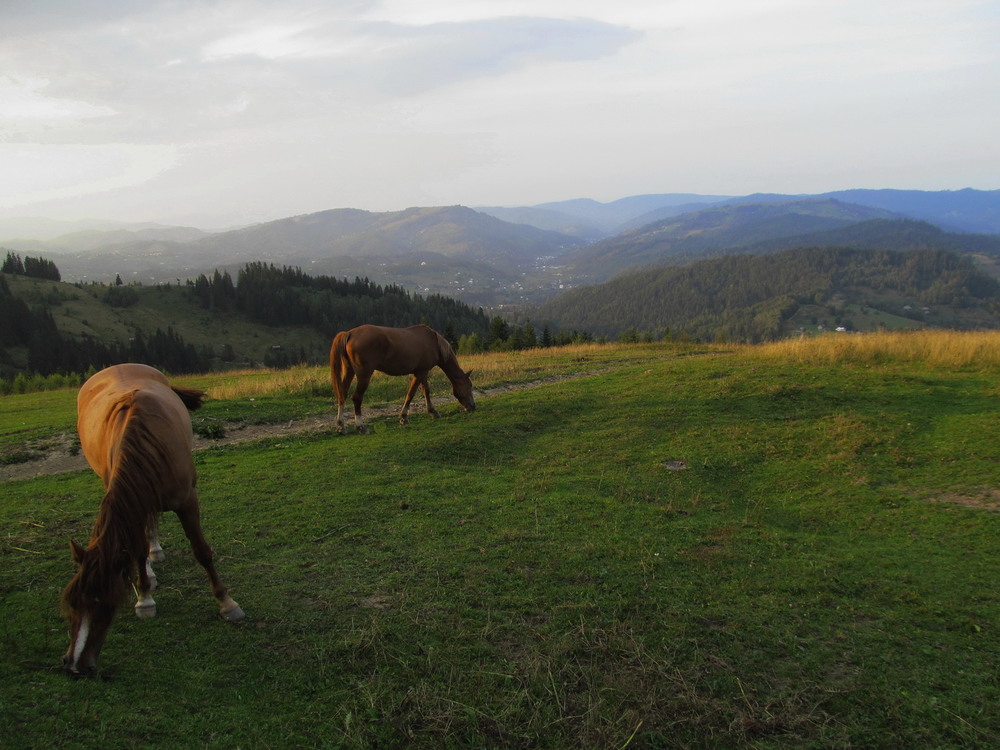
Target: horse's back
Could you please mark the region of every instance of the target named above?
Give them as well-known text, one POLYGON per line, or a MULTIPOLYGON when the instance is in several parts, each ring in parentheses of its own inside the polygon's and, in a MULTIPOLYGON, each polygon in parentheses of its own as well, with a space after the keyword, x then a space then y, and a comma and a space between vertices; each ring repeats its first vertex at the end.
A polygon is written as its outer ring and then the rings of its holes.
POLYGON ((153 367, 132 363, 112 366, 94 375, 84 383, 78 395, 78 430, 82 451, 94 471, 108 484, 120 446, 132 420, 138 420, 142 430, 132 428, 135 449, 148 451, 162 456, 164 463, 179 470, 178 480, 183 484, 193 483, 192 437, 190 416, 186 402, 201 405, 196 391, 184 391, 183 395, 176 393, 165 376, 153 367))
POLYGON ((423 324, 402 328, 365 324, 346 332, 345 343, 346 351, 353 365, 376 369, 391 375, 406 375, 418 370, 428 370, 438 364, 440 357, 438 342, 439 335, 431 328, 423 324))

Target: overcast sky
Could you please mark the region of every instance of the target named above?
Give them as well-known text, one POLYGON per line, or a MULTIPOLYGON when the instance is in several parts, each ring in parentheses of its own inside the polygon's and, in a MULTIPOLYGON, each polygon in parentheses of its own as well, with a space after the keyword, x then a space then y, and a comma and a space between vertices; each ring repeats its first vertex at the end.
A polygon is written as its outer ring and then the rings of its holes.
POLYGON ((754 192, 814 193, 847 188, 1000 189, 1000 4, 995 0, 237 0, 0 0, 0 215, 155 221, 217 228, 342 207, 381 211, 433 205, 525 205, 582 197, 605 201, 643 193, 691 192, 732 196, 754 192))

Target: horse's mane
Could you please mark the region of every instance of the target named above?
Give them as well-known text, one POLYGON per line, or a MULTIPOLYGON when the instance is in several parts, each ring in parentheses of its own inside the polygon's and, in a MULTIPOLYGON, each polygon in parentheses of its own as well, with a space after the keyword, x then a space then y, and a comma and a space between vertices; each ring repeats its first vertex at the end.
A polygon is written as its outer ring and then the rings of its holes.
MULTIPOLYGON (((118 604, 126 591, 128 584, 145 560, 148 550, 147 530, 155 523, 161 506, 162 479, 167 451, 161 438, 150 429, 136 390, 121 395, 108 422, 124 421, 108 489, 101 503, 88 546, 88 559, 64 590, 64 603, 87 594, 113 606, 118 604)), ((173 388, 189 409, 199 408, 204 395, 201 391, 173 388)))
POLYGON ((457 357, 451 345, 445 337, 439 333, 430 329, 436 335, 437 339, 439 362, 439 366, 448 376, 452 378, 464 375, 464 372, 459 365, 457 357))

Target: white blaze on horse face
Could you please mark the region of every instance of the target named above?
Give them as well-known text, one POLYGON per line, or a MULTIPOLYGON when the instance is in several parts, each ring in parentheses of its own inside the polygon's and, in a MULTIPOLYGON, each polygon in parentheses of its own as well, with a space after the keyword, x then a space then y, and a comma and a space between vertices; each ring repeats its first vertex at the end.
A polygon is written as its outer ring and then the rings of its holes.
POLYGON ((72 666, 75 668, 86 646, 90 628, 89 615, 85 613, 82 617, 78 630, 74 649, 72 666))

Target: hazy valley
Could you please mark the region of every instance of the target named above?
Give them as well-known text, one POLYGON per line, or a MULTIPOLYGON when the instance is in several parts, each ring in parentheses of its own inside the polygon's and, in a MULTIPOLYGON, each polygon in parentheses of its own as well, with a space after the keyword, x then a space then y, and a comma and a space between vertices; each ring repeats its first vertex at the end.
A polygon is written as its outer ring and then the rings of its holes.
MULTIPOLYGON (((127 341, 161 326, 222 356, 222 342, 236 341, 231 358, 259 363, 271 349, 317 361, 333 329, 366 320, 398 325, 423 320, 452 329, 454 339, 475 333, 480 347, 511 345, 488 321, 497 316, 527 329, 525 342, 557 330, 609 338, 759 341, 818 331, 935 328, 963 330, 1000 327, 1000 191, 885 191, 848 191, 814 196, 707 196, 684 194, 634 196, 610 203, 581 200, 519 208, 424 207, 384 213, 339 208, 225 231, 146 225, 59 224, 25 220, 0 220, 0 246, 5 253, 50 259, 58 268, 62 283, 48 291, 16 284, 8 291, 70 338, 127 341), (194 280, 236 282, 248 264, 295 270, 280 292, 286 301, 271 307, 298 310, 296 320, 251 311, 245 288, 242 303, 225 306, 215 289, 194 288, 194 280), (337 279, 361 283, 364 292, 352 301, 339 296, 337 279), (128 304, 101 291, 119 281, 129 291, 128 304), (373 294, 383 301, 361 304, 373 294), (263 334, 256 326, 278 327, 263 334)), ((7 357, 7 365, 26 366, 23 354, 7 357)))

